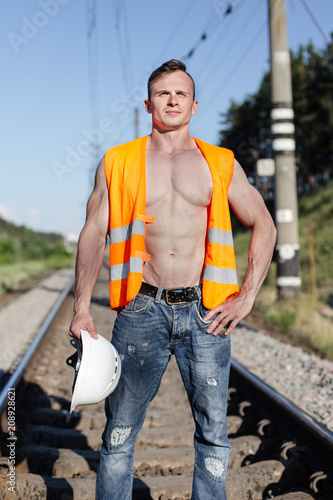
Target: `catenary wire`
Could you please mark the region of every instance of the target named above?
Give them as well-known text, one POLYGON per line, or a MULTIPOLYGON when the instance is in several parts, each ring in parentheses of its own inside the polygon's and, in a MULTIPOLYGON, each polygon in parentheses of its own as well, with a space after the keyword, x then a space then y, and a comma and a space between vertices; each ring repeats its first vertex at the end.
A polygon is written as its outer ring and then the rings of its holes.
POLYGON ((154 64, 155 68, 160 62, 164 53, 167 49, 172 41, 173 40, 174 40, 177 33, 180 28, 189 14, 191 10, 194 5, 196 0, 190 0, 185 9, 183 13, 173 31, 162 49, 154 64))
MULTIPOLYGON (((224 39, 232 25, 233 21, 237 18, 234 16, 232 16, 227 19, 230 19, 225 28, 218 39, 217 42, 214 47, 209 53, 203 64, 199 70, 198 75, 204 75, 207 73, 206 70, 207 66, 211 60, 217 50, 220 49, 220 42, 224 39)), ((241 4, 236 5, 234 9, 234 13, 243 4, 245 0, 242 0, 241 4)), ((247 18, 246 22, 240 31, 243 33, 244 30, 248 24, 249 20, 247 18)), ((233 40, 228 46, 225 52, 226 52, 230 49, 228 48, 233 46, 235 42, 233 40)), ((256 5, 259 5, 262 0, 259 0, 258 4, 256 5)), ((255 11, 256 10, 256 6, 254 10, 255 11)))
POLYGON ((130 32, 128 17, 127 4, 126 0, 123 0, 123 12, 124 24, 124 28, 126 35, 125 39, 126 41, 125 46, 126 56, 126 60, 128 65, 129 71, 128 70, 129 76, 129 82, 133 87, 135 81, 134 74, 133 63, 131 47, 130 36, 131 30, 130 32))
POLYGON ((131 86, 133 87, 134 83, 134 76, 129 36, 128 21, 126 5, 125 1, 114 0, 113 6, 115 21, 115 28, 119 53, 122 76, 125 90, 129 93, 131 86), (125 31, 125 36, 123 33, 123 28, 125 31), (127 40, 125 43, 123 39, 127 40))
MULTIPOLYGON (((98 50, 98 43, 96 26, 97 16, 97 0, 86 0, 86 22, 87 26, 86 31, 87 40, 88 62, 89 81, 90 93, 90 107, 92 128, 97 127, 99 114, 99 106, 98 104, 99 100, 98 96, 99 88, 98 50)), ((92 154, 94 165, 100 160, 100 144, 96 141, 91 142, 92 150, 92 154)))
MULTIPOLYGON (((218 13, 216 5, 215 5, 211 10, 207 20, 207 22, 199 38, 192 48, 188 52, 188 53, 181 58, 184 60, 191 59, 201 44, 209 38, 216 30, 220 25, 220 21, 218 13), (213 17, 212 15, 213 12, 213 17), (211 20, 212 17, 212 22, 211 20)), ((233 7, 229 1, 223 15, 224 18, 233 12, 233 7)))
POLYGON ((260 36, 263 32, 263 30, 267 24, 268 21, 265 21, 259 28, 256 32, 254 36, 251 40, 247 45, 245 49, 241 54, 239 58, 236 60, 234 65, 230 69, 225 79, 221 83, 217 89, 215 93, 210 99, 210 103, 206 105, 201 113, 201 117, 204 115, 215 101, 222 89, 232 76, 234 76, 235 72, 246 58, 252 48, 258 40, 260 36))
POLYGON ((305 1, 306 0, 300 0, 311 19, 326 43, 328 42, 329 43, 330 41, 328 37, 315 17, 313 13, 305 1))
POLYGON ((98 110, 97 102, 98 86, 98 49, 97 42, 96 19, 97 15, 96 6, 96 0, 86 0, 86 17, 87 29, 86 34, 87 38, 88 60, 88 65, 90 89, 90 100, 91 116, 92 126, 95 126, 97 122, 98 110))
POLYGON ((113 6, 115 22, 114 26, 116 34, 117 40, 121 70, 123 82, 125 89, 128 90, 129 85, 127 67, 125 63, 126 59, 125 52, 123 45, 121 31, 120 29, 121 13, 122 4, 121 3, 117 5, 117 0, 113 0, 113 6))
MULTIPOLYGON (((250 16, 248 16, 243 24, 237 32, 235 36, 225 48, 222 53, 222 58, 220 53, 219 61, 224 60, 225 60, 225 54, 229 54, 231 49, 235 46, 235 44, 240 38, 238 33, 244 34, 247 27, 251 26, 250 20, 254 17, 257 12, 258 8, 262 5, 262 0, 258 0, 251 12, 250 16)), ((207 81, 212 81, 212 77, 210 72, 210 74, 206 75, 204 82, 199 83, 199 86, 203 88, 206 84, 207 81)), ((205 73, 204 68, 197 74, 204 75, 205 73)), ((219 62, 215 66, 219 66, 219 62)), ((266 20, 265 23, 266 26, 266 20)))

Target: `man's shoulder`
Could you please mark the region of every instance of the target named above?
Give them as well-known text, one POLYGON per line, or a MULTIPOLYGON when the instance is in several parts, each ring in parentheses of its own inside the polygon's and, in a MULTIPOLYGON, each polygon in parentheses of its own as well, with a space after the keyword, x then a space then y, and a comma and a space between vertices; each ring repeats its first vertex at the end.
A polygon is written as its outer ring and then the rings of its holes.
POLYGON ((134 150, 139 149, 146 140, 146 136, 144 136, 128 142, 114 146, 113 147, 108 149, 105 154, 106 156, 110 156, 117 155, 117 154, 122 155, 130 152, 134 150))
POLYGON ((211 155, 224 156, 232 158, 234 158, 234 154, 232 150, 219 146, 208 143, 197 138, 193 138, 198 146, 202 151, 206 151, 210 153, 211 155))

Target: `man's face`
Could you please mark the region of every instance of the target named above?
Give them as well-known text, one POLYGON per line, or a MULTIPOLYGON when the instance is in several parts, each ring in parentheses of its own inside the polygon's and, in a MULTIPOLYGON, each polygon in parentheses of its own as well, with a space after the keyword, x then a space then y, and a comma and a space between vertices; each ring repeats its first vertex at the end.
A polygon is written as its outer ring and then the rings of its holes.
POLYGON ((189 123, 191 116, 195 114, 198 106, 198 102, 193 100, 193 84, 191 79, 184 71, 176 71, 159 78, 151 84, 150 95, 150 100, 145 100, 145 106, 148 113, 152 114, 153 124, 162 131, 176 130, 187 125, 189 123))

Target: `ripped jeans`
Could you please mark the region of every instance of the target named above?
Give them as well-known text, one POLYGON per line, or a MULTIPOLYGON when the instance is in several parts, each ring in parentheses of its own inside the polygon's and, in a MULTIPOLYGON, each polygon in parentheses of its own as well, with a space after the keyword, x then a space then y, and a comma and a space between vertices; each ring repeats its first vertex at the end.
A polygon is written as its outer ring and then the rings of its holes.
POLYGON ((165 301, 160 299, 160 289, 155 299, 140 293, 123 309, 118 313, 114 327, 112 341, 122 359, 122 373, 117 388, 107 399, 105 404, 107 421, 104 433, 96 484, 96 500, 128 500, 132 498, 134 451, 138 433, 142 427, 149 402, 155 397, 159 388, 162 376, 166 369, 171 354, 175 355, 182 379, 187 392, 195 423, 195 464, 193 477, 192 500, 226 500, 225 482, 230 450, 227 434, 226 415, 230 360, 230 337, 215 336, 206 333, 209 322, 202 321, 207 311, 200 300, 177 305, 167 305, 165 301))

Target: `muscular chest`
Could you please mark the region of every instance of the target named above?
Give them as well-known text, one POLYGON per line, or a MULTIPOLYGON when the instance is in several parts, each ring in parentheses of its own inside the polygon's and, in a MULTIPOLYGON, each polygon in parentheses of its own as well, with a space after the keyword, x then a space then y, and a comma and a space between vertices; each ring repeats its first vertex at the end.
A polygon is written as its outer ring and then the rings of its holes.
POLYGON ((146 182, 147 186, 146 203, 148 209, 154 206, 164 203, 175 203, 179 201, 195 206, 202 207, 207 207, 211 201, 212 189, 212 177, 207 162, 198 150, 192 150, 168 156, 157 151, 151 150, 147 150, 146 163, 146 182))

